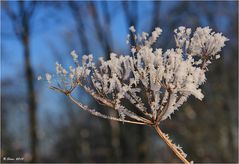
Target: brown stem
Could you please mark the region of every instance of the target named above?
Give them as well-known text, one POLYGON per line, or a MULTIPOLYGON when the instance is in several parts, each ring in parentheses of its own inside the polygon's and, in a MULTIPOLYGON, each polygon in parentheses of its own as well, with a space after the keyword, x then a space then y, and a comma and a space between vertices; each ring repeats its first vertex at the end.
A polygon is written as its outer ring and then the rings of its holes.
MULTIPOLYGON (((158 112, 159 112, 157 116, 156 122, 160 122, 162 118, 165 114, 168 109, 170 101, 171 96, 171 92, 168 93, 167 103, 162 110, 163 111, 159 110, 158 112)), ((162 100, 161 105, 162 106, 164 96, 163 98, 162 96, 162 100)))
POLYGON ((186 164, 190 164, 189 160, 188 162, 187 160, 182 154, 175 146, 168 138, 161 130, 158 125, 155 125, 154 127, 158 134, 163 140, 173 151, 182 162, 186 164))
POLYGON ((136 121, 126 120, 126 119, 124 120, 110 116, 108 116, 96 111, 95 109, 91 109, 87 106, 82 104, 79 102, 74 98, 73 98, 71 94, 70 93, 65 95, 69 98, 70 98, 70 100, 76 104, 79 108, 89 112, 90 113, 95 116, 102 118, 111 120, 121 122, 129 123, 133 124, 146 125, 150 125, 151 123, 136 121))

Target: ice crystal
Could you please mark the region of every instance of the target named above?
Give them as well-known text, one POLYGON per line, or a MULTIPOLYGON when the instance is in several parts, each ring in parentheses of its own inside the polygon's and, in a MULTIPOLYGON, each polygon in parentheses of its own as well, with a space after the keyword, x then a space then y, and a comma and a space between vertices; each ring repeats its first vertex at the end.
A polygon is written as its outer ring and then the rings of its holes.
MULTIPOLYGON (((131 25, 130 30, 135 41, 135 45, 131 45, 131 55, 118 55, 115 53, 110 53, 110 59, 105 61, 103 58, 99 58, 98 63, 94 63, 93 55, 82 55, 81 65, 78 60, 78 56, 75 51, 70 52, 76 66, 70 66, 68 71, 60 64, 56 62, 56 74, 61 77, 57 84, 51 83, 51 75, 46 73, 46 79, 54 89, 59 90, 64 93, 69 94, 78 86, 84 89, 100 103, 113 109, 119 112, 119 118, 114 118, 121 121, 128 120, 136 121, 141 123, 152 124, 158 123, 170 117, 187 99, 191 95, 202 101, 204 96, 200 87, 206 80, 205 74, 208 69, 208 65, 214 60, 220 58, 219 53, 228 39, 221 34, 213 32, 209 27, 199 28, 193 33, 191 29, 182 26, 174 30, 176 46, 176 49, 168 49, 163 52, 161 48, 151 48, 161 34, 162 30, 158 27, 150 34, 143 32, 141 36, 136 37, 135 32, 135 28, 131 25), (127 105, 126 101, 137 108, 137 112, 130 109, 127 105)), ((77 102, 80 107, 86 110, 89 108, 79 102, 77 102)), ((100 115, 110 119, 114 119, 112 117, 101 114, 100 115)), ((128 40, 132 37, 128 34, 128 40)))
POLYGON ((46 73, 45 77, 46 75, 46 79, 50 85, 51 83, 52 75, 48 73, 46 73))
POLYGON ((40 74, 37 78, 37 80, 42 80, 42 76, 40 74))

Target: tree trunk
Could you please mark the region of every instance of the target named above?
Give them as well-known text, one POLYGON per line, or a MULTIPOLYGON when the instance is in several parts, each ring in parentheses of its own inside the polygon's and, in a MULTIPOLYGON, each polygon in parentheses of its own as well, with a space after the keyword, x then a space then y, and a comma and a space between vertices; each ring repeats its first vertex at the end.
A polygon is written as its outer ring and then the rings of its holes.
POLYGON ((32 159, 31 157, 31 162, 36 162, 37 160, 37 127, 36 108, 36 100, 34 88, 34 76, 33 71, 30 60, 30 56, 29 39, 29 34, 26 33, 22 38, 24 50, 24 66, 27 83, 27 87, 28 89, 27 93, 28 95, 28 99, 29 121, 29 125, 30 131, 29 129, 30 135, 30 140, 31 138, 30 144, 30 148, 32 159))

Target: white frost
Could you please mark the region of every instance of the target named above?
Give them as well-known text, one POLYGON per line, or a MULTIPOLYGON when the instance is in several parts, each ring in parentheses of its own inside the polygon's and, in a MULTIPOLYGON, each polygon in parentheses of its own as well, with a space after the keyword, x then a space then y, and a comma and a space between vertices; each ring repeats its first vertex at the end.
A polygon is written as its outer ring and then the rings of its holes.
MULTIPOLYGON (((193 33, 191 29, 181 26, 174 30, 174 35, 176 44, 176 48, 168 49, 163 52, 161 48, 152 48, 153 43, 155 43, 162 32, 162 29, 158 27, 150 34, 143 32, 141 36, 134 37, 136 44, 131 47, 132 54, 128 55, 119 55, 115 53, 110 53, 110 60, 103 60, 103 58, 99 58, 99 66, 93 62, 93 55, 82 55, 82 65, 79 64, 78 57, 75 51, 70 52, 74 62, 78 63, 76 67, 69 66, 69 71, 63 68, 61 64, 56 63, 56 74, 61 77, 58 83, 62 88, 67 89, 67 87, 72 88, 77 85, 83 88, 101 103, 110 103, 119 114, 120 119, 123 120, 128 117, 134 120, 144 122, 146 119, 139 116, 128 108, 123 101, 127 100, 139 110, 143 115, 155 120, 160 116, 160 121, 170 118, 171 114, 181 106, 191 94, 200 100, 204 97, 200 87, 206 80, 205 74, 207 70, 207 66, 215 59, 220 57, 219 53, 228 39, 220 33, 213 32, 209 27, 199 28, 193 33), (147 103, 150 109, 146 108, 145 100, 147 103)), ((51 84, 52 75, 46 73, 46 80, 51 84)), ((129 29, 133 33, 135 33, 135 29, 132 25, 129 29)), ((130 35, 128 35, 128 40, 130 39, 130 35)))

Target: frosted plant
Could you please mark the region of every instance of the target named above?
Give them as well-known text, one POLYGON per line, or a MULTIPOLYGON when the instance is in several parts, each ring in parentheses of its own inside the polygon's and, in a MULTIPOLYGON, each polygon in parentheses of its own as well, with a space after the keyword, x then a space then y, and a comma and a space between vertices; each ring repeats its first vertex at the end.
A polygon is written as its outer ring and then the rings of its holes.
MULTIPOLYGON (((215 33, 208 27, 198 27, 191 37, 191 29, 182 26, 174 30, 176 45, 176 49, 169 49, 164 52, 159 48, 153 49, 152 46, 160 35, 162 31, 158 26, 150 35, 144 32, 140 35, 135 35, 136 29, 132 25, 129 29, 133 35, 135 46, 130 45, 132 54, 123 56, 111 52, 110 59, 105 61, 103 58, 99 58, 98 63, 94 63, 92 55, 83 55, 80 63, 78 56, 75 51, 70 52, 76 66, 70 66, 68 70, 64 69, 61 64, 56 63, 56 75, 46 74, 46 80, 49 82, 50 88, 60 92, 64 94, 80 108, 89 112, 93 115, 106 119, 128 123, 146 125, 153 127, 159 135, 184 163, 189 163, 186 159, 186 155, 180 146, 173 144, 169 137, 160 130, 159 125, 162 121, 168 118, 192 95, 201 101, 204 96, 200 87, 206 80, 205 74, 208 69, 209 64, 220 57, 219 53, 228 39, 220 33, 215 33), (89 94, 100 104, 107 107, 106 110, 114 110, 118 113, 118 117, 109 116, 102 113, 83 104, 72 95, 73 91, 78 87, 83 89, 89 94), (130 108, 133 104, 135 108, 130 108)), ((42 80, 42 77, 37 78, 42 80)))

